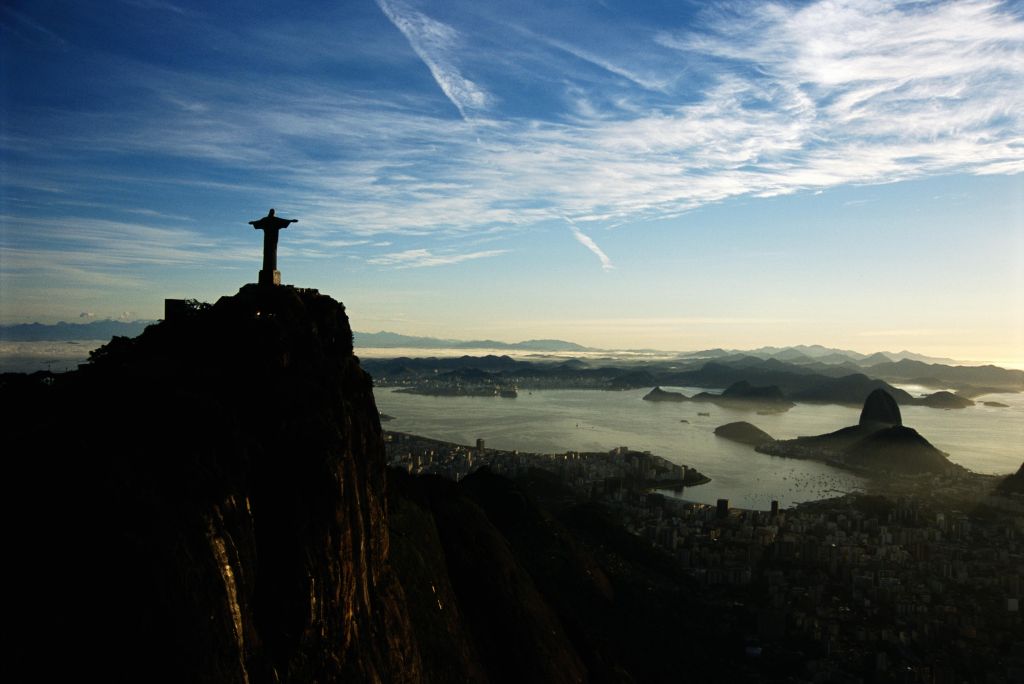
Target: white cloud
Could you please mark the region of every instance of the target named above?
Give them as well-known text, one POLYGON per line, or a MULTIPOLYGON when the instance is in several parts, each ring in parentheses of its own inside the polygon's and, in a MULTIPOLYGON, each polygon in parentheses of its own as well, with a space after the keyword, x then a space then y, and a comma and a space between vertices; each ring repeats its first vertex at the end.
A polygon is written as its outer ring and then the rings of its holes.
POLYGON ((574 224, 570 220, 570 228, 576 240, 597 256, 601 263, 603 270, 610 270, 614 269, 611 259, 607 255, 589 236, 585 234, 574 224))
POLYGON ((443 92, 458 110, 464 119, 468 112, 485 108, 491 98, 480 86, 462 75, 455 62, 454 54, 459 38, 458 32, 450 26, 435 20, 399 0, 377 0, 377 4, 392 23, 403 33, 413 49, 426 65, 443 92))
POLYGON ((497 256, 508 251, 506 250, 490 250, 467 253, 447 253, 439 254, 427 249, 420 248, 382 255, 368 259, 369 263, 377 265, 392 266, 402 268, 423 267, 456 264, 464 261, 497 256))
POLYGON ((146 224, 87 218, 72 215, 44 218, 9 215, 0 215, 0 245, 4 252, 4 275, 63 270, 66 274, 92 272, 97 279, 117 272, 116 277, 132 277, 129 273, 143 266, 193 266, 258 260, 259 246, 233 247, 228 241, 212 238, 195 230, 168 228, 146 224), (23 235, 31 236, 31 247, 20 244, 23 235))
MULTIPOLYGON (((882 183, 944 173, 1016 173, 1024 166, 1019 150, 1024 143, 1024 67, 1018 57, 1024 46, 1024 23, 989 2, 942 4, 815 3, 801 9, 775 5, 759 10, 746 26, 720 25, 720 33, 661 35, 657 40, 687 60, 696 52, 701 59, 730 59, 732 68, 712 71, 714 82, 697 98, 675 106, 634 104, 635 115, 595 110, 590 117, 568 123, 492 119, 481 120, 480 143, 465 141, 465 132, 439 122, 394 112, 394 130, 422 133, 433 142, 432 157, 417 159, 415 148, 401 147, 405 165, 400 177, 392 173, 388 150, 376 155, 375 171, 346 179, 349 188, 364 190, 348 204, 364 230, 455 230, 494 225, 516 226, 563 216, 581 219, 616 221, 670 217, 702 205, 742 195, 769 196, 855 183, 882 183), (378 183, 390 175, 394 183, 378 183)), ((337 172, 315 170, 317 178, 337 178, 337 172)))
POLYGON ((186 10, 180 6, 172 3, 161 0, 121 0, 127 4, 145 10, 165 10, 180 15, 192 15, 196 13, 190 10, 186 10))
POLYGON ((550 37, 539 37, 530 32, 531 37, 536 37, 550 45, 583 61, 590 63, 610 73, 624 78, 645 89, 655 91, 664 91, 668 79, 656 79, 645 75, 641 75, 606 58, 566 42, 550 37))
MULTIPOLYGON (((9 186, 58 189, 68 197, 88 197, 113 183, 161 183, 290 198, 312 248, 344 249, 381 234, 430 235, 515 229, 558 219, 622 222, 675 216, 703 205, 745 195, 763 197, 848 184, 881 183, 945 173, 1004 174, 1024 172, 1024 61, 1024 22, 995 2, 918 3, 822 2, 800 5, 759 5, 741 18, 713 22, 707 30, 662 33, 643 47, 665 53, 646 63, 642 84, 672 83, 671 74, 647 73, 647 67, 674 59, 678 70, 696 74, 701 88, 680 95, 633 87, 634 97, 621 106, 596 97, 566 119, 541 113, 505 117, 483 87, 463 77, 458 65, 469 59, 464 35, 397 0, 378 0, 382 10, 403 33, 460 112, 474 115, 471 133, 462 120, 425 114, 431 102, 412 93, 343 93, 314 79, 275 84, 275 97, 252 108, 251 95, 258 81, 163 71, 141 63, 128 68, 138 87, 153 93, 155 113, 39 113, 36 122, 50 132, 47 147, 27 146, 33 137, 13 123, 0 142, 37 155, 38 164, 22 164, 9 186), (65 159, 88 159, 90 155, 168 155, 217 168, 216 181, 197 173, 114 172, 65 159), (187 98, 206 107, 199 113, 166 106, 168 98, 187 98)), ((129 231, 150 256, 181 264, 199 250, 182 248, 200 233, 155 238, 129 231)), ((115 255, 142 248, 111 239, 91 241, 95 250, 109 244, 115 255)), ((617 60, 576 50, 581 57, 616 72, 617 60)), ((571 74, 554 73, 543 85, 562 84, 572 93, 571 74)), ((453 256, 428 253, 412 263, 453 256)), ((373 262, 405 265, 400 257, 373 262)))

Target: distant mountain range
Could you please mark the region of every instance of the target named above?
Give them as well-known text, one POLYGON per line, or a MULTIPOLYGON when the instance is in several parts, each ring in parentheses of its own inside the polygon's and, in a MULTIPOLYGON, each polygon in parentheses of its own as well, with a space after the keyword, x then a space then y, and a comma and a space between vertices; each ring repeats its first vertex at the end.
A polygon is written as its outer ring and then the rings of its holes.
POLYGON ((547 352, 579 352, 596 350, 571 342, 552 339, 529 340, 511 343, 492 340, 459 340, 405 335, 384 331, 373 333, 357 332, 354 335, 355 348, 416 348, 439 349, 479 349, 512 350, 547 352))
MULTIPOLYGON (((664 385, 710 387, 725 387, 742 380, 758 385, 778 385, 793 401, 835 401, 839 403, 858 404, 874 389, 881 387, 878 382, 919 385, 941 390, 952 389, 965 399, 993 392, 1024 392, 1024 371, 993 366, 954 366, 935 363, 931 364, 908 359, 862 366, 850 362, 837 364, 787 362, 772 358, 764 359, 751 356, 736 355, 712 360, 699 360, 699 366, 659 375, 659 382, 664 385)), ((947 404, 948 393, 940 393, 928 400, 941 408, 959 407, 947 404)), ((883 386, 902 403, 908 403, 909 393, 883 386)))
MULTIPOLYGON (((459 340, 405 335, 384 331, 375 333, 353 332, 356 347, 373 348, 476 349, 512 350, 546 352, 578 352, 595 350, 575 343, 559 340, 528 340, 510 343, 493 340, 459 340)), ((136 337, 148 326, 158 321, 151 320, 121 321, 107 319, 85 323, 61 322, 54 324, 31 323, 27 324, 0 325, 0 340, 21 342, 38 341, 107 340, 115 336, 136 337)))
MULTIPOLYGON (((789 347, 765 347, 747 352, 716 349, 679 354, 673 358, 618 358, 610 351, 607 357, 566 358, 557 363, 530 363, 505 356, 467 357, 449 360, 414 358, 367 360, 365 365, 381 382, 405 385, 416 380, 480 383, 480 378, 462 377, 475 369, 491 375, 501 386, 574 387, 613 389, 662 386, 727 388, 742 381, 758 387, 775 386, 787 401, 833 402, 858 406, 873 389, 881 388, 893 394, 901 404, 919 404, 941 408, 960 408, 971 404, 970 398, 991 392, 1024 392, 1024 371, 996 367, 956 365, 911 352, 865 354, 815 345, 789 347), (924 386, 943 391, 924 397, 913 397, 888 383, 924 386), (435 376, 453 371, 459 377, 435 376)), ((390 332, 354 333, 355 349, 480 349, 571 354, 604 351, 561 340, 529 340, 511 343, 492 340, 457 340, 403 335, 390 332)), ((115 336, 134 337, 155 321, 124 321, 105 320, 80 323, 0 325, 0 342, 108 340, 115 336)), ((35 369, 22 363, 18 370, 35 369)))
MULTIPOLYGON (((802 366, 813 372, 822 372, 828 367, 840 366, 852 373, 868 368, 876 369, 881 364, 890 364, 884 368, 889 376, 908 382, 928 377, 928 364, 965 365, 952 359, 928 356, 907 351, 866 354, 816 345, 797 345, 786 347, 767 346, 752 350, 728 350, 719 348, 680 353, 680 359, 721 361, 734 365, 752 364, 758 361, 774 360, 793 366, 802 366)), ((385 331, 371 333, 358 331, 353 333, 355 348, 468 349, 489 349, 511 351, 554 352, 590 352, 615 351, 584 346, 573 342, 554 339, 536 339, 517 342, 505 342, 494 340, 463 340, 407 335, 385 331)), ((84 323, 60 322, 56 324, 32 323, 0 326, 0 341, 61 341, 95 339, 107 340, 114 336, 135 337, 156 320, 123 321, 101 320, 84 323)))
MULTIPOLYGON (((763 360, 773 359, 795 365, 832 365, 847 364, 855 368, 867 368, 882 363, 890 363, 908 360, 933 364, 959 365, 963 362, 943 357, 932 357, 905 350, 898 352, 879 352, 868 354, 816 345, 799 345, 787 347, 763 347, 749 351, 717 349, 681 353, 679 357, 690 359, 734 359, 738 357, 750 357, 763 360)), ((618 351, 589 347, 562 340, 544 339, 509 343, 493 340, 458 340, 404 335, 390 332, 365 333, 354 332, 356 347, 377 348, 485 349, 548 352, 589 352, 618 351)), ((652 352, 658 350, 627 350, 652 352)))
MULTIPOLYGON (((747 396, 743 402, 759 410, 781 410, 780 402, 833 403, 860 406, 873 390, 883 389, 903 405, 920 405, 938 408, 962 408, 973 404, 972 397, 990 393, 1024 391, 1024 371, 985 366, 965 367, 905 360, 861 368, 854 364, 800 364, 741 355, 714 359, 646 359, 572 358, 555 361, 515 359, 507 355, 467 356, 456 357, 409 357, 364 359, 363 367, 374 376, 378 386, 414 387, 422 393, 450 393, 455 388, 474 387, 536 389, 599 389, 612 390, 649 387, 749 388, 751 392, 770 392, 777 400, 769 407, 754 407, 747 396), (919 385, 940 391, 918 397, 889 383, 919 385)), ((649 400, 705 400, 709 397, 685 397, 678 393, 655 391, 649 400)), ((736 398, 721 395, 715 401, 736 398)))
POLYGON ((96 340, 108 340, 115 336, 134 337, 139 335, 147 326, 157 322, 152 320, 121 321, 108 319, 83 323, 71 323, 62 321, 56 324, 31 323, 27 324, 0 325, 0 340, 23 342, 46 341, 96 340))
POLYGON ((767 346, 752 350, 726 350, 718 348, 686 353, 685 357, 710 359, 737 356, 750 356, 763 359, 773 358, 782 361, 799 364, 810 363, 840 364, 845 363, 853 363, 861 367, 868 367, 881 363, 907 360, 961 366, 963 362, 943 357, 932 357, 905 350, 898 352, 876 352, 872 354, 865 354, 850 350, 830 348, 819 345, 797 345, 786 347, 777 347, 767 346))

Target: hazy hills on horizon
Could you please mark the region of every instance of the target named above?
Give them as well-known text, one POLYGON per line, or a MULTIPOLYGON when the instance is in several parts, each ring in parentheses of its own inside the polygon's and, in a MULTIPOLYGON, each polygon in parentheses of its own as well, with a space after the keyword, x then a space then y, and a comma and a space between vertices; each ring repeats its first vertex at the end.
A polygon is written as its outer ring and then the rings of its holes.
POLYGON ((941 408, 961 408, 972 404, 971 398, 991 393, 1024 391, 1024 371, 986 366, 971 367, 930 364, 906 359, 862 368, 850 362, 842 364, 800 364, 751 356, 724 357, 717 359, 676 359, 618 360, 613 358, 525 359, 493 354, 484 356, 452 356, 365 358, 363 364, 381 386, 402 386, 416 393, 446 393, 457 387, 479 386, 545 389, 569 387, 612 390, 660 386, 677 387, 726 388, 743 381, 756 388, 777 388, 785 399, 796 402, 860 404, 871 390, 882 387, 906 404, 919 404, 941 408), (916 397, 888 383, 926 386, 938 391, 925 397, 916 397))
POLYGON ((87 340, 107 340, 115 336, 135 337, 141 334, 146 327, 158 322, 154 320, 139 320, 131 321, 104 319, 82 323, 60 321, 55 324, 32 323, 22 324, 0 325, 0 341, 11 342, 62 341, 87 340))
POLYGON ((354 331, 355 347, 376 348, 475 349, 513 350, 547 352, 578 352, 603 351, 567 341, 554 339, 534 339, 515 342, 505 342, 488 339, 482 340, 459 340, 407 335, 386 331, 373 333, 354 331))
POLYGON ((685 353, 686 358, 697 358, 716 359, 746 356, 764 359, 771 359, 798 364, 818 363, 825 364, 835 364, 852 363, 863 368, 882 363, 907 360, 933 364, 956 365, 976 365, 945 357, 933 357, 905 350, 898 352, 882 351, 866 354, 850 350, 825 347, 821 345, 796 345, 784 347, 766 346, 751 350, 725 350, 719 348, 685 353))
MULTIPOLYGON (((831 348, 820 345, 796 345, 784 347, 766 346, 751 350, 728 350, 719 348, 699 351, 678 352, 681 358, 706 359, 751 356, 764 359, 772 358, 796 364, 813 362, 834 364, 852 362, 861 367, 867 367, 878 363, 908 360, 934 364, 969 365, 947 357, 932 357, 905 350, 898 352, 879 352, 865 354, 850 350, 831 348)), ((460 340, 406 335, 385 331, 369 333, 355 331, 356 347, 389 348, 430 348, 518 350, 560 352, 570 351, 589 352, 608 352, 621 351, 644 352, 664 351, 669 354, 671 350, 637 349, 627 349, 619 350, 584 346, 573 342, 555 339, 536 339, 510 343, 492 340, 460 340)))
MULTIPOLYGON (((353 335, 357 346, 374 348, 475 349, 515 350, 556 352, 577 351, 602 351, 562 340, 536 339, 510 343, 494 340, 460 340, 406 335, 385 331, 373 333, 355 331, 353 335)), ((106 339, 116 336, 133 337, 140 335, 146 327, 159 321, 153 320, 142 320, 128 321, 106 319, 84 323, 62 321, 55 324, 30 323, 26 324, 0 325, 0 340, 11 342, 60 341, 106 339)))
MULTIPOLYGON (((906 360, 932 364, 957 365, 975 365, 943 357, 933 357, 905 350, 898 352, 878 352, 866 354, 850 350, 803 344, 785 347, 766 346, 750 350, 741 350, 716 348, 703 350, 677 352, 682 359, 733 359, 746 356, 762 359, 774 359, 794 364, 852 364, 860 368, 866 368, 880 363, 900 362, 906 360)), ((490 339, 476 340, 465 340, 406 335, 389 331, 369 332, 353 331, 356 348, 484 349, 544 352, 610 352, 620 351, 673 353, 669 350, 642 349, 638 350, 619 350, 588 347, 574 342, 556 339, 532 339, 515 342, 507 342, 490 339)), ((84 323, 62 321, 55 324, 35 323, 0 325, 0 341, 9 342, 59 341, 109 339, 115 336, 135 337, 157 321, 143 319, 132 321, 106 319, 84 323)))

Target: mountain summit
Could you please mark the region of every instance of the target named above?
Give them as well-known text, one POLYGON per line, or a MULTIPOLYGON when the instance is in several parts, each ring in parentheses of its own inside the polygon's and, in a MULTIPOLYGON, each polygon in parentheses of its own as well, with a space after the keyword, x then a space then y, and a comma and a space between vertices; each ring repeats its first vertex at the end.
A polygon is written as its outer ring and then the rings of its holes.
POLYGON ((352 354, 352 334, 343 305, 313 290, 250 285, 210 306, 195 306, 131 339, 117 338, 95 352, 90 363, 77 372, 3 388, 4 405, 17 443, 18 506, 32 513, 17 540, 16 586, 25 588, 18 629, 28 642, 18 652, 39 679, 61 679, 61 661, 75 668, 103 654, 105 677, 112 681, 398 681, 417 670, 418 658, 405 614, 402 590, 389 572, 384 446, 370 379, 352 354), (58 645, 33 640, 44 634, 62 635, 59 657, 48 652, 58 645))
POLYGON ((865 401, 860 415, 859 424, 863 426, 873 424, 902 425, 902 419, 899 407, 892 395, 882 389, 875 389, 868 396, 865 401))

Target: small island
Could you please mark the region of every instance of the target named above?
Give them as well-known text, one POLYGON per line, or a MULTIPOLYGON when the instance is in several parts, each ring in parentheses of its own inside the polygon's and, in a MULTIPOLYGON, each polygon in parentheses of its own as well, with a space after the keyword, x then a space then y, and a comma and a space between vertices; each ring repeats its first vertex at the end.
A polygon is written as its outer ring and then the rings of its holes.
POLYGON ((725 424, 714 429, 714 434, 725 439, 756 447, 765 444, 774 443, 776 440, 767 433, 748 422, 742 421, 725 424))
POLYGON ((656 386, 641 399, 646 401, 661 402, 681 402, 690 401, 690 398, 679 392, 672 392, 664 390, 659 386, 656 386))
POLYGON ((973 406, 976 402, 956 394, 946 391, 939 391, 934 393, 920 397, 915 402, 916 404, 933 408, 950 409, 960 409, 973 406))

